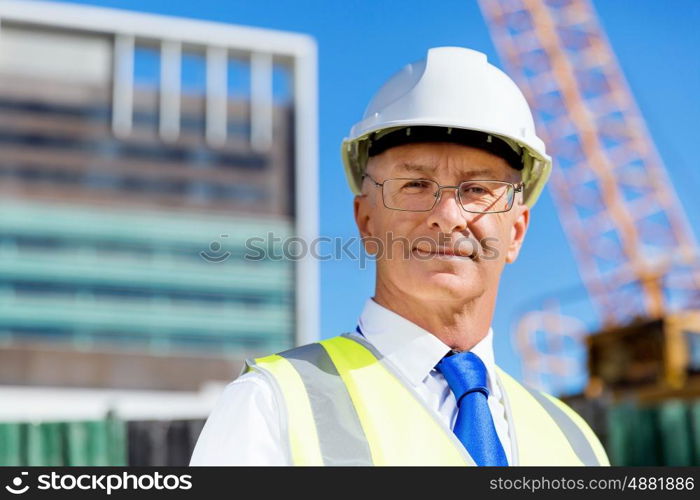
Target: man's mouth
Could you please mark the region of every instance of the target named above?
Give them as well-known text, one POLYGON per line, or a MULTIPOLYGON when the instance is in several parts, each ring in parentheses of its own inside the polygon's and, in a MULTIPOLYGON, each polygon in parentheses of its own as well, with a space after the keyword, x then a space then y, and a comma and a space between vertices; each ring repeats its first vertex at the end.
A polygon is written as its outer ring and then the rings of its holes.
POLYGON ((447 258, 466 258, 474 260, 477 260, 477 255, 473 248, 470 248, 468 252, 466 248, 444 247, 439 247, 433 248, 422 246, 417 246, 412 249, 416 254, 422 257, 447 258))

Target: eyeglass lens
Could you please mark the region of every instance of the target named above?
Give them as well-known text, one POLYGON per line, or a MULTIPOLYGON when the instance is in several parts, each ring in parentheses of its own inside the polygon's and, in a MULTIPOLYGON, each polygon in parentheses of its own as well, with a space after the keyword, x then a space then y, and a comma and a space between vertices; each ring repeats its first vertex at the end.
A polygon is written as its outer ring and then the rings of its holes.
MULTIPOLYGON (((389 179, 384 181, 383 188, 384 203, 388 208, 411 211, 427 211, 433 208, 437 200, 439 185, 434 181, 423 179, 389 179)), ((458 194, 463 207, 466 211, 482 213, 506 211, 511 208, 514 198, 513 184, 497 181, 465 181, 459 185, 458 194)))

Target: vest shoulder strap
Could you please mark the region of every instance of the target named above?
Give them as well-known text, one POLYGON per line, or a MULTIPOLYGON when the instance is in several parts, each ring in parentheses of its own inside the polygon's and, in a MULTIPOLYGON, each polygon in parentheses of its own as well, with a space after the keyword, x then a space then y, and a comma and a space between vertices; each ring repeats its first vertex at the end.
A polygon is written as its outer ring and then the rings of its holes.
POLYGON ((246 359, 242 374, 254 370, 267 378, 274 390, 278 404, 282 413, 281 419, 283 423, 282 430, 288 437, 290 459, 293 464, 308 465, 323 465, 319 443, 319 438, 313 423, 313 412, 305 386, 297 370, 284 358, 279 353, 254 359, 246 359), (296 432, 289 431, 297 428, 296 432), (303 435, 303 442, 299 441, 303 435))
MULTIPOLYGON (((595 433, 584 419, 568 405, 559 399, 547 393, 541 391, 537 391, 541 398, 546 398, 552 406, 548 410, 561 428, 566 428, 566 435, 579 457, 581 458, 584 465, 599 466, 609 466, 610 464, 608 457, 602 444, 595 433), (558 417, 553 416, 558 413, 558 417)), ((541 402, 543 406, 547 403, 541 402)))
POLYGON ((312 343, 290 349, 271 356, 246 361, 245 371, 252 369, 268 374, 279 387, 286 410, 287 426, 292 461, 296 465, 373 465, 368 444, 347 389, 328 353, 320 343, 312 343))
POLYGON ((498 367, 497 370, 511 404, 515 431, 517 438, 521 465, 540 465, 546 463, 545 453, 552 454, 552 447, 562 462, 560 465, 587 465, 592 466, 609 465, 608 458, 602 445, 588 424, 572 409, 560 400, 544 392, 522 384, 498 367), (553 427, 562 439, 556 439, 549 431, 548 447, 541 447, 543 434, 553 427), (527 426, 523 425, 527 421, 527 426))

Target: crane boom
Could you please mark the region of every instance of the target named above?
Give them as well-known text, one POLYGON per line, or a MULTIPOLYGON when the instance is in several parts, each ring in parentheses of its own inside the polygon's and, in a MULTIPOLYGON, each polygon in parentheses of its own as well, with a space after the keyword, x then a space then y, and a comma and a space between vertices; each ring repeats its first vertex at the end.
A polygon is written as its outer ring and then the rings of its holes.
POLYGON ((496 46, 512 77, 520 84, 535 113, 539 133, 543 135, 555 162, 549 187, 560 219, 577 260, 581 277, 605 324, 621 324, 636 317, 657 318, 669 311, 696 307, 700 285, 697 245, 665 169, 589 0, 479 0, 496 46))

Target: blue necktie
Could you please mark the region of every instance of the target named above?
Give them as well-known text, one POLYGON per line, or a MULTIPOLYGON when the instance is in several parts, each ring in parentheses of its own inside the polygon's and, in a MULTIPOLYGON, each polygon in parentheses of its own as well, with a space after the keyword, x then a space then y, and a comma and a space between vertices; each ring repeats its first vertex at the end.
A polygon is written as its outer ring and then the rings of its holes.
POLYGON ((481 359, 474 353, 468 351, 445 356, 436 366, 446 379, 457 401, 458 413, 453 431, 479 466, 507 466, 508 462, 503 448, 497 434, 487 402, 488 395, 486 367, 481 359))

